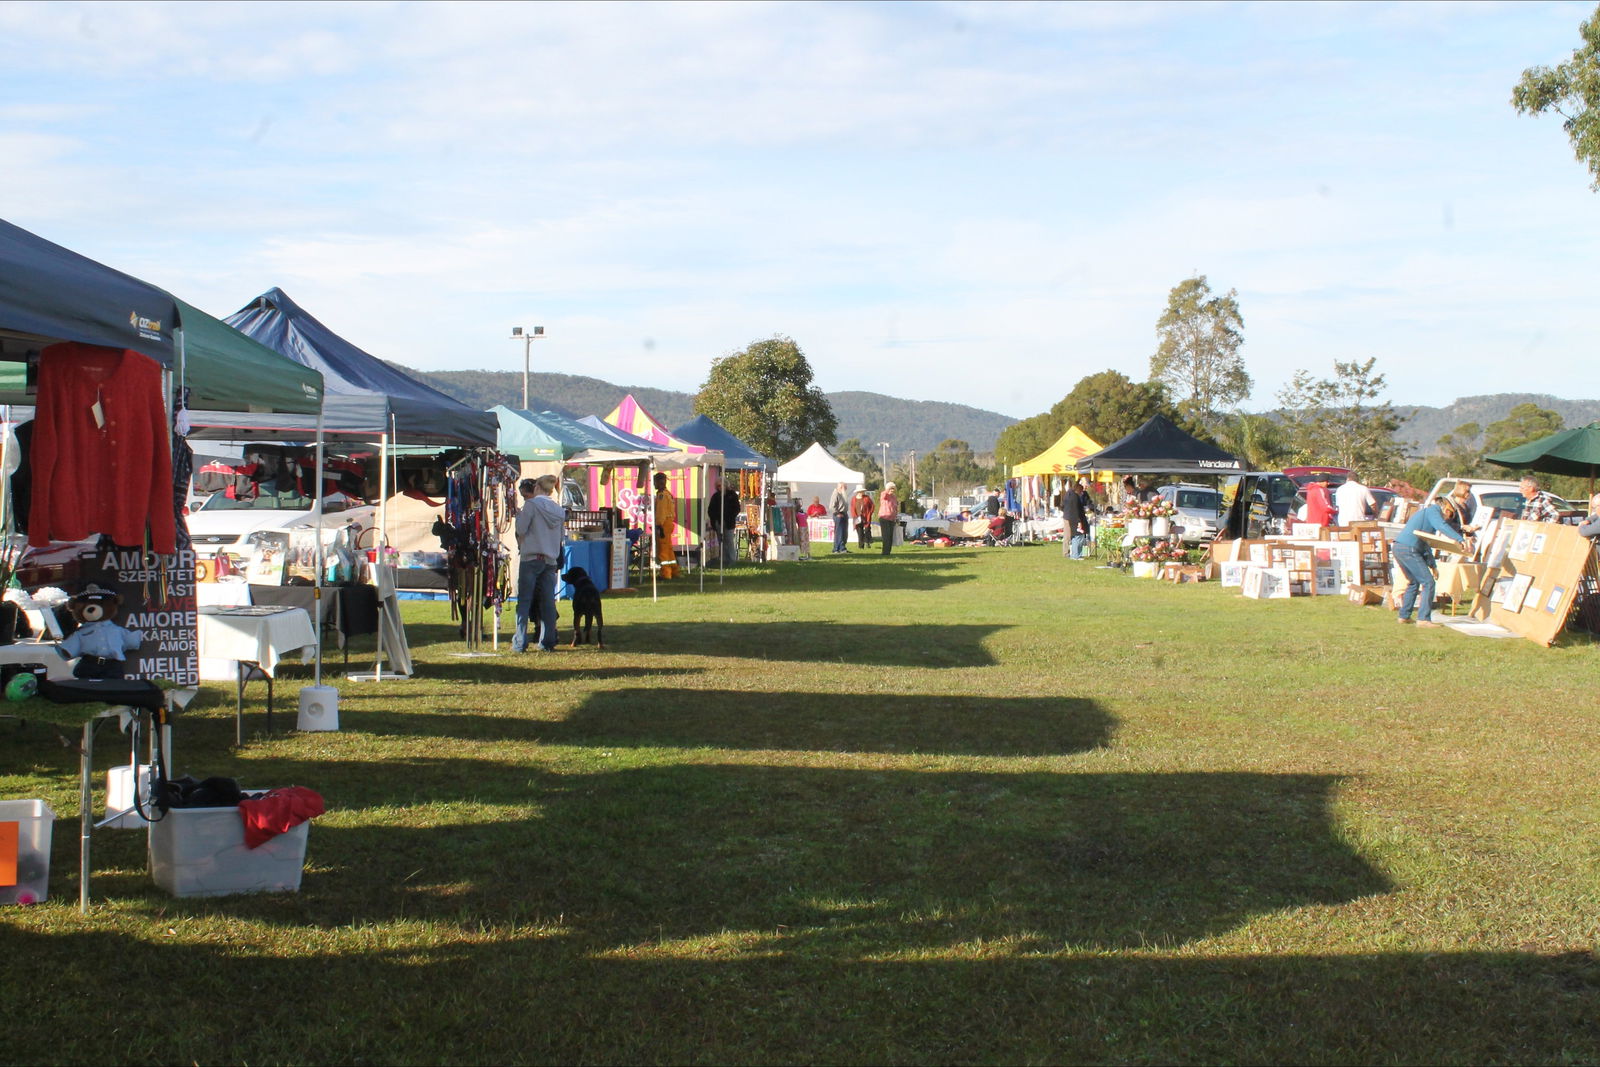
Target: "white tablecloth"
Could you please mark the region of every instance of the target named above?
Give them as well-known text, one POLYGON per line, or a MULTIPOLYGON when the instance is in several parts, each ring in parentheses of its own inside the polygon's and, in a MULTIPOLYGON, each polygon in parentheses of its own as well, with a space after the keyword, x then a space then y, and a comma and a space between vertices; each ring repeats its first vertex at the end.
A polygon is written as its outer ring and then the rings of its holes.
POLYGON ((270 676, 284 655, 316 645, 316 636, 309 614, 300 607, 204 607, 199 610, 199 648, 202 661, 202 677, 211 680, 230 680, 236 677, 231 665, 237 662, 256 663, 270 676), (215 664, 207 665, 206 659, 229 664, 229 670, 217 677, 215 664))
POLYGON ((211 606, 234 606, 250 604, 251 600, 249 585, 244 582, 203 582, 195 584, 198 607, 203 608, 211 606))
POLYGON ((38 663, 46 666, 48 678, 52 680, 69 680, 73 677, 72 666, 75 661, 64 658, 60 655, 54 643, 24 641, 0 646, 0 664, 38 663))

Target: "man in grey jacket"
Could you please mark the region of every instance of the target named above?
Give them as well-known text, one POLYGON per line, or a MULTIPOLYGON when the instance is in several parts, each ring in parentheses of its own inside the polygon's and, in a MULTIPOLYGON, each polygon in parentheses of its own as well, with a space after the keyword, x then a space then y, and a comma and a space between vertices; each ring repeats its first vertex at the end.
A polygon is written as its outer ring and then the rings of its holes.
POLYGON ((554 475, 546 475, 536 479, 523 479, 518 486, 523 502, 516 515, 514 526, 519 552, 516 628, 512 641, 513 652, 522 652, 528 648, 528 626, 533 609, 537 606, 539 620, 536 647, 541 651, 553 651, 556 645, 556 588, 560 569, 565 511, 552 497, 561 484, 554 475))
POLYGON ((830 498, 829 511, 833 524, 833 540, 832 553, 837 554, 846 553, 849 524, 849 514, 850 496, 845 482, 841 481, 837 485, 830 498))

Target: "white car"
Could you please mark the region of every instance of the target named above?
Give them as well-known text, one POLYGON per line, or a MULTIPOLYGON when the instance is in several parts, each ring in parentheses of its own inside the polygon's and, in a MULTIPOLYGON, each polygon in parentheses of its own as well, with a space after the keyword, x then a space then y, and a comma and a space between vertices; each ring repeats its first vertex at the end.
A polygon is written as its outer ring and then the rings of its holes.
MULTIPOLYGON (((243 557, 251 552, 252 535, 269 532, 285 533, 313 528, 312 500, 293 494, 264 494, 249 500, 229 499, 222 490, 211 494, 188 515, 187 524, 196 554, 203 558, 214 557, 219 551, 243 557)), ((368 530, 376 523, 376 508, 352 497, 335 493, 324 499, 323 529, 338 531, 353 521, 368 530)))
POLYGON ((1157 491, 1160 498, 1175 506, 1178 513, 1173 521, 1174 525, 1182 528, 1182 539, 1185 543, 1202 544, 1212 541, 1226 520, 1223 514, 1223 497, 1220 491, 1208 486, 1186 483, 1162 486, 1157 491))

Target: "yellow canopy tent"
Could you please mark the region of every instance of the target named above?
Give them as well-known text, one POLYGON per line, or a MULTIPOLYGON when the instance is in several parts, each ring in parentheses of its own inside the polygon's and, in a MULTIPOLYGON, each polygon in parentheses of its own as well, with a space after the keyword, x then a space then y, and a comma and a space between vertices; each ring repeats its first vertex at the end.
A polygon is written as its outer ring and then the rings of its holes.
MULTIPOLYGON (((1075 476, 1079 474, 1075 467, 1076 462, 1083 457, 1099 451, 1103 448, 1074 424, 1053 444, 1039 455, 1014 466, 1011 471, 1012 476, 1042 475, 1075 476)), ((1084 473, 1085 478, 1108 483, 1115 480, 1115 475, 1107 470, 1084 473)))

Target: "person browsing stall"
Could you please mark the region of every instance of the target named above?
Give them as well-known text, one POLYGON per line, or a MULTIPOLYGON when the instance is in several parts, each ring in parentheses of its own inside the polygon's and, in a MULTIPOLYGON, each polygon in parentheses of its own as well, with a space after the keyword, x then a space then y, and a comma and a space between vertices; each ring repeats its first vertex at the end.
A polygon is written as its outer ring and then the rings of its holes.
POLYGON ((1590 498, 1588 513, 1584 521, 1577 529, 1580 534, 1592 540, 1600 537, 1600 492, 1590 498))
POLYGON ((1456 508, 1453 500, 1447 497, 1419 510, 1408 521, 1392 545, 1393 559, 1407 578, 1399 609, 1399 623, 1409 623, 1414 609, 1417 627, 1435 627, 1439 625, 1430 619, 1436 586, 1432 548, 1417 536, 1423 533, 1434 534, 1460 544, 1464 537, 1455 529, 1456 508))
POLYGON ((1543 489, 1539 480, 1528 474, 1520 479, 1520 490, 1525 502, 1519 518, 1526 521, 1558 522, 1560 517, 1558 507, 1543 489))
POLYGON ((874 502, 870 494, 863 488, 857 491, 851 503, 851 516, 855 526, 859 543, 862 548, 870 549, 872 544, 872 526, 874 507, 874 502))
POLYGON ((1451 490, 1450 497, 1456 508, 1456 527, 1465 535, 1473 534, 1477 528, 1471 524, 1479 509, 1479 502, 1472 490, 1471 483, 1460 482, 1451 490))
POLYGON ((1371 518, 1376 508, 1376 499, 1368 487, 1360 481, 1356 473, 1352 472, 1343 484, 1337 487, 1332 495, 1337 513, 1337 521, 1340 526, 1347 526, 1371 518))
POLYGON ((839 481, 830 497, 829 510, 833 524, 833 537, 832 550, 834 554, 846 553, 848 533, 850 495, 845 482, 839 481))
POLYGON ((512 651, 521 652, 527 650, 529 619, 536 607, 538 614, 537 647, 542 651, 553 651, 556 646, 556 581, 560 568, 565 511, 553 498, 561 483, 553 474, 536 479, 523 479, 518 486, 522 501, 513 523, 519 552, 516 629, 512 639, 512 651))
POLYGON ((878 511, 878 518, 882 539, 882 555, 886 556, 890 555, 894 539, 895 530, 899 520, 899 503, 894 482, 887 482, 879 498, 878 511))

